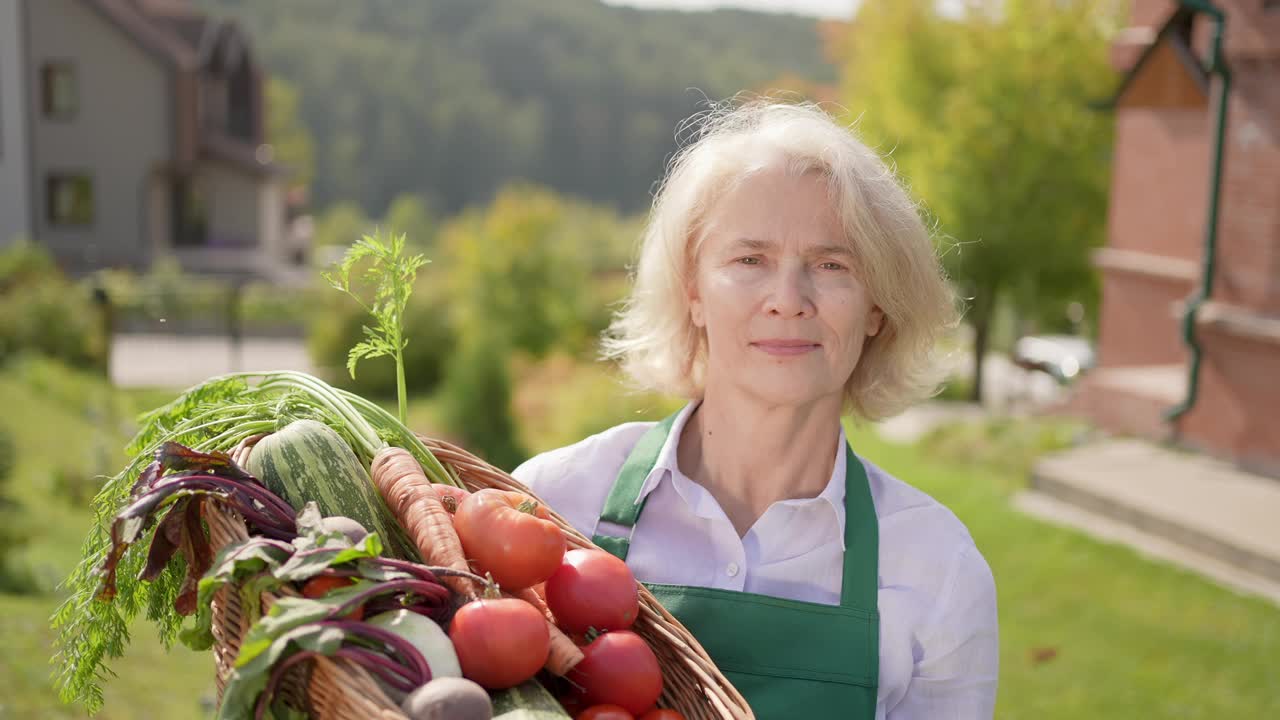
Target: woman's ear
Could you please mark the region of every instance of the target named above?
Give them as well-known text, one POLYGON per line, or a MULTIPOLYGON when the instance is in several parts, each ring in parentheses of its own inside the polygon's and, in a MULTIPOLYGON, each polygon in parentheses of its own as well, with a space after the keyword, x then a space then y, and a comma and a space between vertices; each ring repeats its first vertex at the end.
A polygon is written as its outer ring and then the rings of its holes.
POLYGON ((691 320, 696 327, 701 328, 705 328, 705 316, 702 302, 699 296, 695 285, 686 286, 686 292, 690 315, 691 320))
POLYGON ((866 333, 868 337, 873 337, 879 334, 883 326, 885 316, 883 310, 878 306, 873 306, 869 312, 866 333))

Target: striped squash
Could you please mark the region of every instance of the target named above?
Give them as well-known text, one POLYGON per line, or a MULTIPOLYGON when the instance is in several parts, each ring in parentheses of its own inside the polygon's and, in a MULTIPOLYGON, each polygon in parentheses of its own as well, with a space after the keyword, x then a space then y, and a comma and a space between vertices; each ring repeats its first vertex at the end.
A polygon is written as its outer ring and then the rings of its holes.
POLYGON ((246 469, 297 510, 308 501, 315 501, 322 516, 340 515, 352 518, 382 539, 385 553, 392 557, 420 562, 421 558, 415 546, 397 522, 372 483, 368 471, 340 435, 325 424, 311 420, 298 420, 259 441, 249 456, 246 469))
POLYGON ((557 720, 569 718, 561 704, 536 680, 532 679, 519 686, 501 691, 491 691, 494 720, 557 720))

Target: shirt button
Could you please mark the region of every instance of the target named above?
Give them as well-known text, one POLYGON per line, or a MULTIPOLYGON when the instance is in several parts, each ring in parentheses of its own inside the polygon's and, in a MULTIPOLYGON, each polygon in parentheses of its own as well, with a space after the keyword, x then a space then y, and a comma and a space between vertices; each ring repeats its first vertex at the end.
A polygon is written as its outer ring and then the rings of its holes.
POLYGON ((726 568, 726 572, 729 577, 735 577, 738 573, 740 569, 739 565, 734 562, 730 562, 726 568))

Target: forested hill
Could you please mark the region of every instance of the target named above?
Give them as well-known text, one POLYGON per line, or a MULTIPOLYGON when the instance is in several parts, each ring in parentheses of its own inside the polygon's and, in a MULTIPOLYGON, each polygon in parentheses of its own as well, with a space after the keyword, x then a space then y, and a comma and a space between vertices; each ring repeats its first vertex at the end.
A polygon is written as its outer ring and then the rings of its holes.
POLYGON ((519 177, 630 212, 644 207, 672 149, 677 122, 699 108, 704 96, 719 100, 742 90, 761 90, 786 74, 822 83, 832 82, 835 72, 824 60, 814 19, 725 10, 713 12, 644 11, 583 0, 202 0, 200 5, 213 14, 238 17, 252 34, 256 51, 272 74, 285 80, 300 93, 299 118, 314 136, 315 172, 312 203, 320 208, 336 200, 353 199, 377 216, 399 192, 423 193, 443 213, 488 200, 503 182, 519 177))

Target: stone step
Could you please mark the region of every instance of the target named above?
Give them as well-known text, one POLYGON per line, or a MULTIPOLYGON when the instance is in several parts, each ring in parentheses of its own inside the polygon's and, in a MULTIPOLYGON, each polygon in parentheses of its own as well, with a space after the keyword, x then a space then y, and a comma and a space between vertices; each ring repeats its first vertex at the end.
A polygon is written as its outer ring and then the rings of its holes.
POLYGON ((1200 455, 1173 450, 1137 440, 1110 440, 1082 446, 1046 457, 1033 467, 1031 485, 1035 492, 1175 544, 1240 571, 1274 583, 1280 583, 1280 482, 1243 472, 1224 462, 1200 455))

